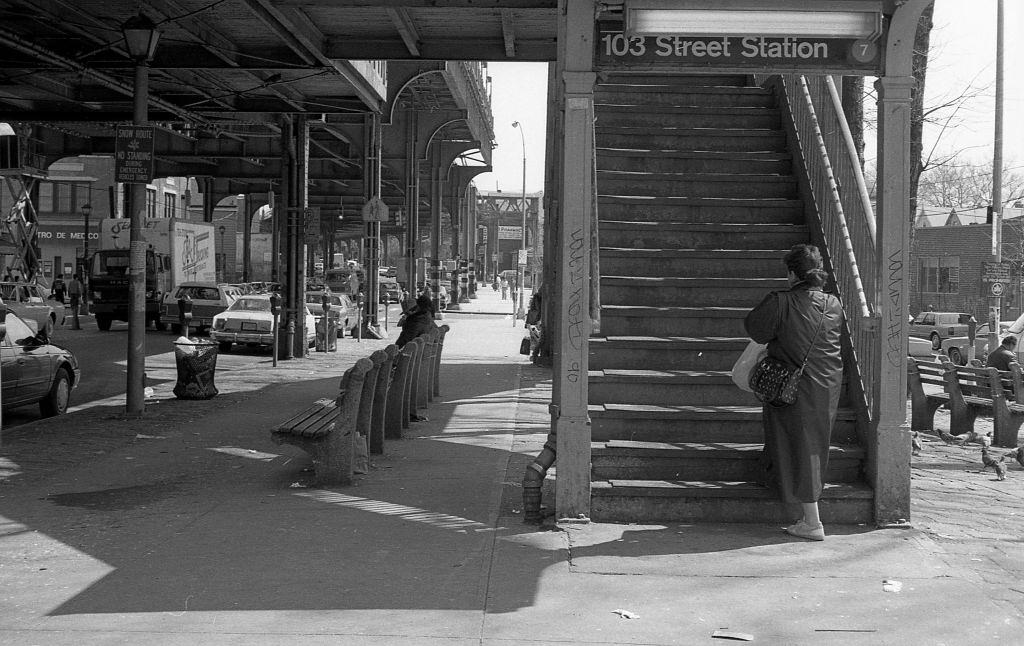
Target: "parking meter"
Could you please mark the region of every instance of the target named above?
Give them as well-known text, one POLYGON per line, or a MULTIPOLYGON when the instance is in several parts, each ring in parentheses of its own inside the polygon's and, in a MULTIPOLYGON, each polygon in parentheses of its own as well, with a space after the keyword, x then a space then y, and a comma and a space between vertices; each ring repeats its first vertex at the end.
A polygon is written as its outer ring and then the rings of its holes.
POLYGON ((189 330, 192 318, 192 299, 186 293, 183 297, 178 299, 177 303, 178 307, 179 323, 185 337, 189 336, 189 330))
POLYGON ((282 300, 279 294, 275 292, 270 295, 270 307, 273 321, 272 325, 273 345, 272 355, 273 353, 272 366, 277 367, 278 355, 279 336, 278 332, 279 318, 281 310, 281 304, 282 300))

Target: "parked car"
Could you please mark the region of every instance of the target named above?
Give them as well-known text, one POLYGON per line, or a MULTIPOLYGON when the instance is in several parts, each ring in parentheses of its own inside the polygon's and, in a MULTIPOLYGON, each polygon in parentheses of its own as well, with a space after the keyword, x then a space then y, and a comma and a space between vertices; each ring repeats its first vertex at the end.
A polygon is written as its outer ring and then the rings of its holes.
POLYGON ((306 305, 316 316, 320 316, 323 310, 322 305, 322 300, 324 293, 328 295, 330 305, 329 314, 338 324, 338 337, 342 337, 345 331, 356 324, 358 309, 356 304, 349 295, 331 292, 317 291, 306 291, 306 305))
POLYGON ((380 287, 380 298, 381 302, 394 303, 399 303, 401 296, 401 288, 397 280, 391 279, 386 279, 382 276, 379 283, 380 287))
MULTIPOLYGON (((273 345, 273 316, 271 312, 269 294, 243 295, 236 300, 224 311, 214 316, 210 332, 210 339, 218 343, 220 352, 230 352, 234 344, 243 344, 253 347, 269 347, 273 345)), ((315 344, 315 320, 308 307, 304 309, 307 345, 311 346, 315 344)))
POLYGON ((207 329, 212 325, 215 315, 226 310, 234 302, 243 295, 241 289, 235 285, 197 282, 184 282, 164 297, 162 319, 170 323, 171 333, 178 334, 182 332, 179 320, 178 300, 187 297, 192 301, 192 316, 191 325, 198 329, 207 329))
POLYGON ((449 297, 447 288, 443 285, 439 285, 438 292, 436 297, 439 310, 446 310, 448 306, 449 302, 449 297))
MULTIPOLYGON (((48 301, 49 293, 39 285, 35 284, 5 281, 0 283, 0 302, 7 306, 8 310, 16 314, 31 325, 36 325, 36 331, 42 334, 44 339, 50 341, 58 321, 58 313, 54 306, 48 301)), ((64 315, 64 306, 60 304, 60 317, 62 323, 64 315)))
POLYGON ((49 417, 66 413, 69 405, 71 392, 79 385, 80 371, 77 360, 69 350, 49 343, 16 313, 8 311, 5 321, 5 335, 0 344, 0 360, 2 364, 2 405, 4 409, 34 404, 39 405, 42 416, 49 417))
POLYGON ((941 350, 941 340, 956 336, 966 336, 968 329, 968 324, 973 318, 973 314, 958 312, 943 312, 928 311, 917 314, 910 323, 908 335, 913 337, 929 339, 932 343, 933 350, 941 350))
POLYGON ((923 357, 934 358, 935 353, 929 340, 914 337, 910 337, 909 342, 908 355, 914 357, 923 357))
MULTIPOLYGON (((970 344, 967 335, 945 338, 941 343, 941 352, 957 365, 966 365, 969 355, 970 344)), ((977 327, 975 338, 975 357, 984 361, 989 353, 989 324, 985 323, 977 327)), ((999 336, 1000 342, 1012 324, 1006 322, 1001 322, 999 336)))

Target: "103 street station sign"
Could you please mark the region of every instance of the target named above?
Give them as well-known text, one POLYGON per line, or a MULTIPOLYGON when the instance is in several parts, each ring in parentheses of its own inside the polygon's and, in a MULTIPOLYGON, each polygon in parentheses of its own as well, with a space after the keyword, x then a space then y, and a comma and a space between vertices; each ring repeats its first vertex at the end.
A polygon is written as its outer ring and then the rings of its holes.
POLYGON ((598 27, 597 41, 595 45, 595 70, 631 69, 642 70, 701 68, 717 71, 747 73, 754 71, 843 74, 850 75, 879 75, 881 71, 880 43, 885 43, 884 33, 879 39, 769 37, 756 35, 702 37, 662 35, 658 36, 628 36, 622 32, 622 23, 601 23, 598 27))

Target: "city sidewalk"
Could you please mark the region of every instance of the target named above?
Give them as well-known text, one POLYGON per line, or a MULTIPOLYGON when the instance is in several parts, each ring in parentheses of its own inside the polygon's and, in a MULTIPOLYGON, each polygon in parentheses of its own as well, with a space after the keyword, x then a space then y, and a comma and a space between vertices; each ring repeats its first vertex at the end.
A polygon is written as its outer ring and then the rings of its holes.
MULTIPOLYGON (((339 343, 339 352, 217 375, 222 394, 210 401, 159 400, 140 422, 120 419, 117 407, 90 406, 58 420, 42 420, 4 434, 0 464, 0 644, 303 644, 390 645, 715 644, 717 630, 765 644, 1013 644, 1022 627, 1016 571, 1004 571, 1019 553, 1024 477, 1016 468, 1001 482, 972 462, 976 448, 961 449, 927 437, 914 466, 915 529, 829 526, 825 543, 804 542, 765 525, 523 525, 520 480, 548 433, 551 374, 517 354, 523 326, 509 315, 487 316, 450 312, 441 375, 441 396, 403 440, 390 440, 367 474, 350 487, 314 488, 305 453, 271 443, 268 429, 318 397, 331 396, 344 369, 388 340, 339 343)), ((485 288, 477 300, 481 311, 502 302, 485 288)), ((543 504, 552 508, 553 480, 548 477, 543 504)))

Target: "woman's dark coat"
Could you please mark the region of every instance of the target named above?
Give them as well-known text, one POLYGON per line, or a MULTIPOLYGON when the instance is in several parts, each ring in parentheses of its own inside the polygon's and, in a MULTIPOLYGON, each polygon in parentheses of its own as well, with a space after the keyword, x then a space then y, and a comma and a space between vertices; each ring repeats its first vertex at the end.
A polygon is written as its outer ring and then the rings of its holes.
POLYGON ((431 328, 438 327, 434 321, 434 316, 433 309, 429 307, 424 307, 420 303, 409 310, 406 314, 406 319, 402 327, 402 331, 395 343, 400 348, 404 347, 408 342, 417 337, 427 333, 431 328))
POLYGON ((843 376, 840 339, 845 316, 838 299, 804 283, 796 283, 790 290, 771 293, 746 316, 745 327, 752 340, 767 344, 768 354, 796 367, 800 366, 811 342, 814 339, 798 389, 796 403, 785 407, 763 406, 765 441, 763 457, 769 486, 776 487, 783 502, 816 502, 821 494, 828 462, 830 437, 837 410, 843 376), (824 311, 820 332, 815 335, 823 307, 824 311))

